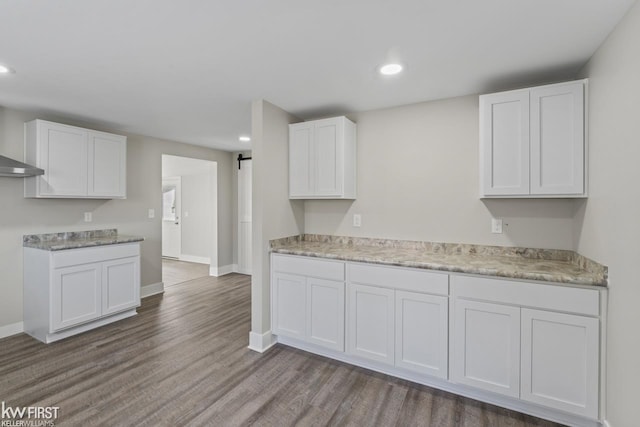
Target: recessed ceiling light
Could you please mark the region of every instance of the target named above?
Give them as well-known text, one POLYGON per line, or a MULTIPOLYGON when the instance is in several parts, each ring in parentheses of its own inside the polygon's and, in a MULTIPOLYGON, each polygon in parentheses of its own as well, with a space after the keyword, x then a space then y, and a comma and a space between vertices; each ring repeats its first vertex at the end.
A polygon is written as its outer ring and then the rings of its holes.
POLYGON ((386 64, 380 67, 379 72, 384 75, 394 75, 399 73, 403 70, 403 66, 401 64, 393 63, 389 63, 391 64, 386 64))
POLYGON ((4 65, 1 65, 0 63, 0 74, 9 74, 13 72, 14 71, 10 68, 4 65))
POLYGON ((251 140, 252 139, 248 136, 240 136, 239 139, 239 141, 244 142, 250 142, 251 140))

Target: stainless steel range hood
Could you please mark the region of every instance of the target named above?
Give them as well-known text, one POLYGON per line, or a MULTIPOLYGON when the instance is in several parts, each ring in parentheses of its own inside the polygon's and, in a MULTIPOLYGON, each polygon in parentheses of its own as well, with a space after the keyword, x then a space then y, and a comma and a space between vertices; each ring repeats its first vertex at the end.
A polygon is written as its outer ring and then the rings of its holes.
POLYGON ((7 177, 24 177, 35 176, 44 174, 44 170, 9 158, 0 155, 0 176, 7 177))

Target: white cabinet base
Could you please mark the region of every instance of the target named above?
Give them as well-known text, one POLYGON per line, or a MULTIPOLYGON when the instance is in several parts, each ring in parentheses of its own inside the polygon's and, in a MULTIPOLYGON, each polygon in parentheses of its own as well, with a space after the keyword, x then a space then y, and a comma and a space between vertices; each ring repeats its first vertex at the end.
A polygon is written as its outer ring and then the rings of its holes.
POLYGON ((127 318, 134 316, 137 314, 136 308, 106 317, 84 324, 78 326, 65 329, 59 332, 47 333, 42 330, 35 329, 33 330, 25 329, 25 333, 47 344, 75 335, 127 318))
POLYGON ((43 342, 48 343, 110 323, 136 314, 136 309, 140 304, 140 243, 129 243, 52 251, 23 247, 24 261, 23 282, 24 296, 23 300, 24 328, 26 333, 43 342))
POLYGON ((521 400, 481 390, 460 384, 456 384, 430 375, 421 375, 412 371, 392 366, 386 363, 375 362, 371 360, 341 352, 331 350, 300 340, 283 336, 274 336, 278 343, 353 365, 441 390, 534 416, 562 424, 580 427, 602 427, 601 423, 596 420, 589 419, 569 414, 563 411, 543 407, 533 403, 525 402, 521 400))

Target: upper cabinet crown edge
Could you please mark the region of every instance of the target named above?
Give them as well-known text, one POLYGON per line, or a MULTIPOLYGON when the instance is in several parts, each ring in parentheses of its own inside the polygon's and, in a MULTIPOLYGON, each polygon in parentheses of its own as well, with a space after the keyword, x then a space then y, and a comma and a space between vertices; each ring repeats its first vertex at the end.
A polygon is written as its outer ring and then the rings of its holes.
POLYGON ((37 119, 25 124, 25 160, 45 170, 44 175, 26 178, 24 184, 24 196, 28 198, 77 198, 100 199, 126 199, 126 157, 127 137, 43 120, 37 119))
POLYGON ((356 124, 343 116, 331 118, 302 122, 289 125, 289 199, 356 199, 356 124))
POLYGON ((574 81, 488 94, 479 96, 480 148, 480 198, 587 198, 588 174, 587 113, 588 79, 574 81))

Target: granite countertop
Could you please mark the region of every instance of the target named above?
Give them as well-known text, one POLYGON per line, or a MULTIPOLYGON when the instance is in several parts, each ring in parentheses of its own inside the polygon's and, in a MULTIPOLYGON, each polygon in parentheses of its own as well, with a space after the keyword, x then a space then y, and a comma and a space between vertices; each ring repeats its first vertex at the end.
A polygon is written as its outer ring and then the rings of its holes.
POLYGON ((519 279, 594 286, 607 286, 607 267, 597 263, 572 251, 443 243, 422 242, 316 235, 305 234, 271 241, 271 251, 278 253, 350 261, 409 267, 519 279))
POLYGON ((104 230, 94 230, 74 232, 69 232, 29 235, 23 236, 23 247, 26 247, 50 251, 55 251, 91 247, 138 242, 143 241, 144 237, 118 234, 117 229, 108 229, 104 230))

